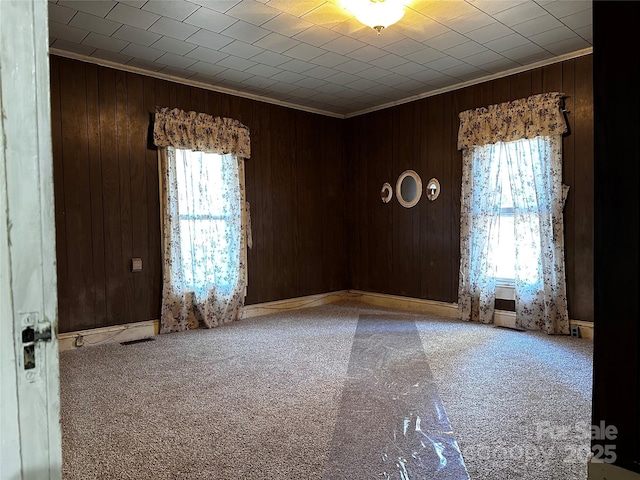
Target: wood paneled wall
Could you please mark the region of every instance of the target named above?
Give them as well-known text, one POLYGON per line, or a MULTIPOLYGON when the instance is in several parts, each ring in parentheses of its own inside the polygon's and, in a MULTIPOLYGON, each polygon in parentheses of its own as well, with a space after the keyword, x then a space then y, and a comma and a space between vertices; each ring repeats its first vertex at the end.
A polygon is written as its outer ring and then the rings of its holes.
POLYGON ((593 257, 594 253, 593 196, 593 120, 592 55, 577 58, 349 119, 347 125, 348 184, 353 193, 348 214, 349 248, 349 281, 351 288, 449 302, 457 301, 460 249, 459 227, 462 156, 456 146, 460 111, 507 101, 549 91, 564 92, 570 132, 564 138, 564 183, 571 187, 565 210, 565 245, 569 312, 572 319, 593 321, 593 257), (425 184, 433 176, 441 182, 441 195, 435 202, 429 202, 424 195, 416 207, 407 210, 394 199, 388 205, 381 202, 379 193, 384 182, 394 183, 405 169, 417 170, 425 184))
POLYGON ((248 304, 338 290, 347 288, 345 222, 343 137, 341 120, 308 113, 67 59, 51 56, 51 90, 59 300, 59 331, 64 332, 159 318, 161 294, 160 231, 157 153, 149 140, 151 114, 157 106, 175 107, 238 119, 251 129, 252 158, 246 162, 247 197, 252 211, 253 247, 248 256, 248 304), (131 273, 131 257, 142 257, 145 266, 141 273, 131 273))

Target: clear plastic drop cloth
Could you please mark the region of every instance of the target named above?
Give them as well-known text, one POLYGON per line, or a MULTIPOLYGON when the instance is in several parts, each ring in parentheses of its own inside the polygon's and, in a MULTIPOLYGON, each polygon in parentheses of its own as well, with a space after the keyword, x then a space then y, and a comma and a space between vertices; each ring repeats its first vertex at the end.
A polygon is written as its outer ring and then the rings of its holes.
POLYGON ((469 476, 430 370, 424 350, 413 318, 392 316, 361 315, 358 322, 351 353, 346 381, 339 406, 339 410, 323 476, 325 480, 352 480, 365 479, 406 480, 431 479, 468 480, 469 476))

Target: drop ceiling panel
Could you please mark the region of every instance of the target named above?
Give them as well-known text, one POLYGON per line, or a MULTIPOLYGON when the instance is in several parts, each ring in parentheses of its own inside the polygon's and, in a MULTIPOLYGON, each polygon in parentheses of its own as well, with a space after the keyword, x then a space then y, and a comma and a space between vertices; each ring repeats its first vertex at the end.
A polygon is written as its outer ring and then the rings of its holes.
POLYGON ((49 0, 49 31, 51 52, 122 68, 156 72, 189 82, 194 81, 214 89, 230 89, 238 94, 337 116, 352 115, 421 96, 529 67, 537 62, 548 62, 590 52, 592 13, 591 2, 586 0, 405 0, 405 16, 397 23, 382 31, 381 35, 361 24, 339 5, 342 0, 77 0, 49 0))

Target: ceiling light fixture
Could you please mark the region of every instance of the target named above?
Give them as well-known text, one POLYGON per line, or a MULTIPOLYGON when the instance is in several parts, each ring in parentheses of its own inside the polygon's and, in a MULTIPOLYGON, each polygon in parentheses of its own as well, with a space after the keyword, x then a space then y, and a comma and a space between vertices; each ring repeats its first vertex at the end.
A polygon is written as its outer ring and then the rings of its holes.
POLYGON ((401 0, 343 0, 344 7, 355 15, 356 19, 362 23, 374 29, 380 35, 381 30, 399 21, 404 16, 404 6, 401 0))

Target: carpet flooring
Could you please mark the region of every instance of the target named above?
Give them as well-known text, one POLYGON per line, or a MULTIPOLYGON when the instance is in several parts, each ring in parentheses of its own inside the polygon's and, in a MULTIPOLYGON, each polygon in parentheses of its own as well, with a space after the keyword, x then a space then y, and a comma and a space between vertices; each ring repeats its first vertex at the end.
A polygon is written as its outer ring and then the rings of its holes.
POLYGON ((200 330, 159 336, 153 341, 128 345, 110 344, 61 353, 61 397, 64 479, 315 479, 319 480, 362 479, 540 479, 585 480, 588 455, 592 372, 592 343, 587 340, 495 328, 491 326, 465 323, 432 315, 410 314, 348 302, 258 317, 211 330, 200 330))

